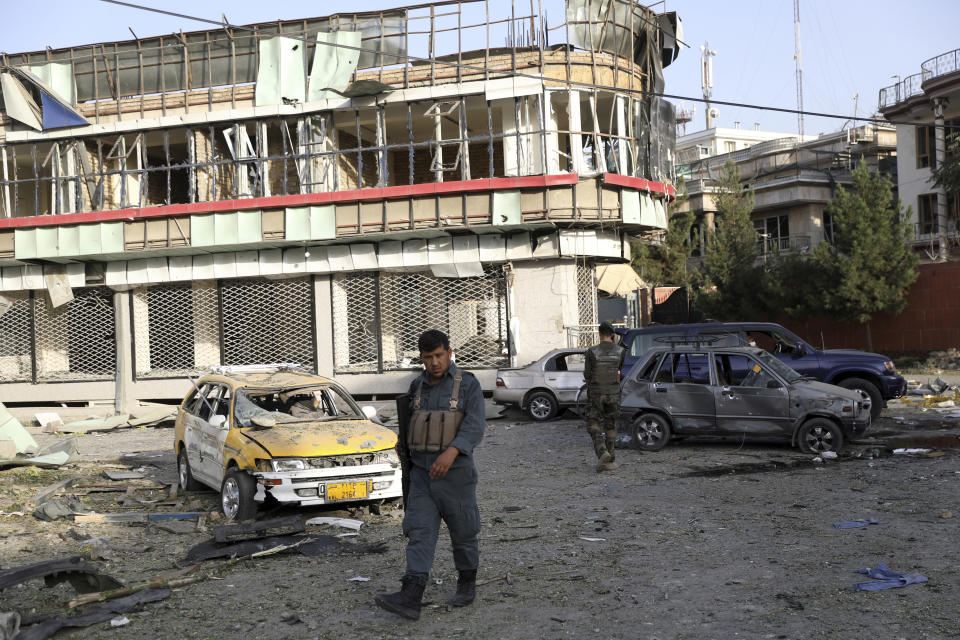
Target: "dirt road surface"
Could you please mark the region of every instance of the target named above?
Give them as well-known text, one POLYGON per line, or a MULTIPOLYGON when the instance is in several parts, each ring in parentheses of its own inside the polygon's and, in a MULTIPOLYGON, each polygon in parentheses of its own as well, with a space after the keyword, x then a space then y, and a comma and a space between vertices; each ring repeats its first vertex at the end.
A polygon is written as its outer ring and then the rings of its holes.
MULTIPOLYGON (((171 597, 128 615, 130 623, 114 629, 107 623, 58 633, 57 638, 658 638, 956 638, 960 613, 960 498, 960 456, 955 448, 910 455, 890 455, 892 445, 956 441, 958 420, 902 407, 889 409, 871 430, 878 438, 848 447, 839 459, 818 463, 781 443, 688 441, 672 444, 659 453, 618 452, 618 470, 598 476, 581 420, 567 418, 539 425, 516 418, 490 421, 485 440, 475 453, 480 471, 481 563, 477 601, 470 608, 452 609, 443 604, 457 583, 448 539, 443 531, 421 621, 408 622, 379 610, 372 601, 375 593, 397 590, 404 563, 399 509, 375 516, 358 509, 284 509, 271 515, 348 515, 365 520, 359 536, 343 539, 345 544, 385 542, 386 554, 313 556, 279 555, 236 562, 207 561, 212 578, 175 589, 171 597), (856 592, 850 586, 866 577, 856 572, 883 562, 900 572, 924 574, 929 582, 884 591, 856 592), (834 522, 870 518, 881 521, 864 529, 836 530, 834 522)), ((101 476, 103 469, 141 468, 149 478, 130 482, 144 500, 164 497, 155 482, 175 480, 171 428, 120 431, 81 438, 82 462, 56 471, 0 470, 0 558, 2 569, 71 554, 107 555, 94 564, 125 583, 135 583, 180 565, 189 548, 212 537, 213 516, 207 518, 208 531, 177 534, 142 524, 80 524, 68 521, 40 522, 26 503, 39 488, 65 478, 80 478, 82 484, 112 483, 101 476), (116 465, 118 453, 148 453, 116 465), (98 547, 83 540, 107 536, 98 547)), ((38 580, 0 591, 0 611, 18 610, 21 614, 62 613, 76 592, 66 583, 49 589, 38 580)), ((70 488, 70 492, 96 511, 217 511, 217 495, 205 492, 179 496, 177 505, 119 505, 124 492, 88 493, 92 488, 70 488)))

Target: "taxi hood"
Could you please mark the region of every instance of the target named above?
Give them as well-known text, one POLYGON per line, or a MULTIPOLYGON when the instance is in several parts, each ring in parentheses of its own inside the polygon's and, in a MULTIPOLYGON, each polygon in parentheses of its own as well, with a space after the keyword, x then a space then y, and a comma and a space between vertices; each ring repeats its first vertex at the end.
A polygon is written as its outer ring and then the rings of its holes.
POLYGON ((336 420, 311 422, 279 423, 274 426, 265 428, 251 427, 239 429, 243 434, 264 448, 274 457, 310 457, 351 454, 376 451, 393 448, 397 441, 397 435, 391 430, 366 420, 336 420))

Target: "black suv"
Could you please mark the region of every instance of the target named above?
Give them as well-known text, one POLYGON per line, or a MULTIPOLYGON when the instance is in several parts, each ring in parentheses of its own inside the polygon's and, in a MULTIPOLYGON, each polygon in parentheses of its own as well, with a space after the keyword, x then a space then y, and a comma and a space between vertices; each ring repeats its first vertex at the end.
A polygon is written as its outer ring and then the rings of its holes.
POLYGON ((871 402, 865 393, 819 382, 803 376, 766 351, 755 347, 715 347, 722 339, 714 337, 682 344, 685 338, 660 338, 674 345, 653 348, 628 371, 621 384, 621 421, 627 423, 632 445, 640 449, 654 451, 661 449, 672 436, 735 436, 743 438, 784 438, 808 453, 837 452, 847 439, 863 433, 871 423, 871 402))
POLYGON ((902 396, 906 390, 906 380, 896 372, 893 362, 885 356, 861 351, 836 349, 824 350, 817 349, 779 324, 765 322, 707 322, 693 324, 655 325, 637 329, 617 330, 621 334, 620 343, 627 351, 624 367, 626 371, 652 347, 661 345, 656 338, 681 337, 715 337, 719 339, 713 346, 756 346, 767 351, 804 376, 849 389, 861 390, 871 398, 873 419, 877 417, 886 405, 886 400, 902 396))

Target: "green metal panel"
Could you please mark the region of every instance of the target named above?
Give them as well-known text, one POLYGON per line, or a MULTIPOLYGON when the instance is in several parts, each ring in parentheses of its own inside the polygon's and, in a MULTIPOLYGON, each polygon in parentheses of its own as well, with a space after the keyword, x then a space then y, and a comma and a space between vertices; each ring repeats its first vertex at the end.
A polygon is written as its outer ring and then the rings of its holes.
POLYGON ((101 253, 101 246, 100 229, 99 224, 85 224, 78 227, 78 233, 79 239, 78 243, 79 247, 80 255, 88 255, 101 253))
POLYGON ((101 252, 106 254, 111 253, 121 253, 125 250, 123 222, 111 222, 107 223, 100 223, 101 252))
POLYGON ((649 195, 643 194, 640 197, 640 204, 641 208, 640 223, 647 226, 654 227, 659 227, 653 200, 649 195))
POLYGON ((14 238, 15 246, 15 259, 29 259, 37 257, 36 229, 15 229, 15 234, 14 238))
POLYGON ((641 209, 639 193, 635 190, 631 189, 621 189, 621 204, 622 222, 625 224, 641 224, 641 209))
POLYGON ((336 239, 336 226, 335 205, 310 206, 310 239, 315 240, 336 239))
POLYGON ((362 46, 360 31, 351 31, 342 30, 329 33, 320 32, 316 34, 317 42, 344 46, 327 46, 320 44, 316 45, 312 64, 308 100, 335 99, 341 97, 331 91, 326 91, 327 88, 345 89, 348 85, 351 74, 356 70, 360 53, 357 49, 362 46))
MULTIPOLYGON (((249 243, 258 243, 262 241, 262 233, 261 210, 252 210, 250 211, 240 211, 235 214, 235 227, 237 231, 237 242, 242 244, 249 243)), ((222 243, 218 236, 218 244, 222 243)))
POLYGON ((203 214, 201 215, 192 215, 190 218, 190 237, 192 246, 211 246, 216 244, 214 229, 214 214, 203 214))
POLYGON ((218 213, 214 214, 214 243, 217 245, 230 245, 237 244, 238 240, 238 231, 237 212, 230 212, 226 213, 218 213))
POLYGON ((36 236, 37 258, 57 257, 59 255, 58 244, 58 232, 56 227, 38 227, 36 236))
POLYGON ((311 239, 311 207, 285 208, 285 240, 302 241, 311 239))
POLYGON ((306 92, 304 43, 297 39, 285 37, 275 37, 259 41, 259 62, 255 92, 255 106, 281 104, 283 98, 304 101, 306 92))
POLYGON ((58 229, 58 236, 59 256, 64 257, 75 256, 80 254, 79 234, 79 230, 78 226, 60 226, 58 229))
POLYGON ((522 223, 521 195, 519 190, 510 190, 508 191, 497 191, 493 193, 492 207, 493 219, 492 223, 494 226, 517 225, 522 223))

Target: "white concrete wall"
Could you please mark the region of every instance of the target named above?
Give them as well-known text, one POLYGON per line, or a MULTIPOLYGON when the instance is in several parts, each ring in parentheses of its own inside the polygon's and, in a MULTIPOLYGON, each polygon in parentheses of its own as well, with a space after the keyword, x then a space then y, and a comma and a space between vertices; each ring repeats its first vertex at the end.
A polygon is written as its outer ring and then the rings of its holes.
POLYGON ((899 197, 905 210, 908 206, 912 209, 911 220, 914 225, 918 222, 918 197, 923 194, 935 193, 935 189, 932 182, 932 171, 928 168, 917 168, 916 153, 916 128, 911 125, 897 125, 897 161, 899 197))
POLYGON ((508 301, 510 318, 509 324, 514 354, 513 361, 516 365, 523 365, 539 358, 548 350, 568 346, 565 327, 579 325, 576 266, 573 261, 548 260, 540 262, 514 263, 513 269, 507 276, 509 295, 508 301))

